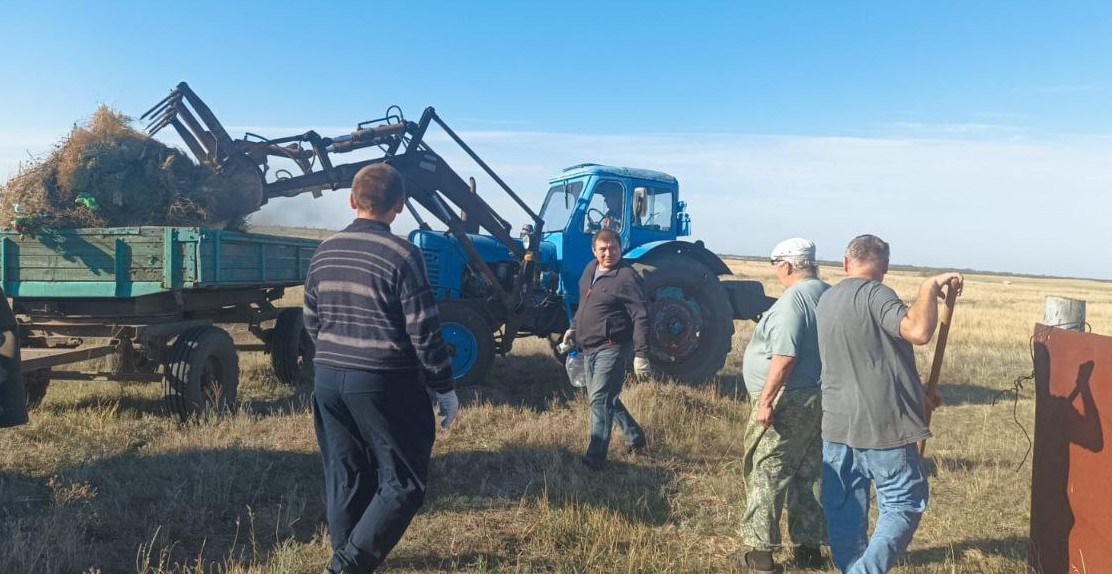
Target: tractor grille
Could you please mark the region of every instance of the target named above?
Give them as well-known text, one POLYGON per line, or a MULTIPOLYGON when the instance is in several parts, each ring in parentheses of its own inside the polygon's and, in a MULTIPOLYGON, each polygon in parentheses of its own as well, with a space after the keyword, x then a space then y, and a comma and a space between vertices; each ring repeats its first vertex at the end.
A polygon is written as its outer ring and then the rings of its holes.
POLYGON ((437 287, 440 285, 440 268, 439 253, 430 251, 423 251, 423 255, 425 262, 429 281, 432 287, 437 287))

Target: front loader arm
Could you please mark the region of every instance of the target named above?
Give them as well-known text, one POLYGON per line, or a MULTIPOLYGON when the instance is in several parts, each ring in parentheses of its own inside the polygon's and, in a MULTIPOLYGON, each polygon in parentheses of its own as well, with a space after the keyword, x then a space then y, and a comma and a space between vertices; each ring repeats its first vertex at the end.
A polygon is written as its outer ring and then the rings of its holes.
POLYGON ((280 138, 266 138, 250 133, 241 139, 233 139, 202 99, 183 81, 165 98, 141 117, 150 121, 147 130, 152 135, 170 125, 200 163, 227 177, 235 177, 234 194, 245 215, 258 209, 270 199, 311 193, 318 198, 324 190, 349 189, 356 174, 364 167, 383 162, 397 168, 406 181, 410 209, 416 202, 448 228, 468 256, 470 266, 482 276, 506 311, 508 332, 516 328, 520 296, 531 279, 533 260, 513 235, 513 227, 490 206, 425 140, 426 131, 435 123, 531 218, 532 246, 539 245, 544 222, 436 113, 433 107, 426 108, 418 122, 406 121, 399 110, 392 106, 385 117, 360 123, 349 133, 329 138, 312 131, 280 138), (522 266, 512 290, 504 288, 467 235, 481 228, 505 247, 522 266), (348 163, 335 163, 333 155, 372 148, 381 150, 381 156, 348 163), (280 168, 268 179, 271 159, 291 160, 301 173, 295 174, 280 168))

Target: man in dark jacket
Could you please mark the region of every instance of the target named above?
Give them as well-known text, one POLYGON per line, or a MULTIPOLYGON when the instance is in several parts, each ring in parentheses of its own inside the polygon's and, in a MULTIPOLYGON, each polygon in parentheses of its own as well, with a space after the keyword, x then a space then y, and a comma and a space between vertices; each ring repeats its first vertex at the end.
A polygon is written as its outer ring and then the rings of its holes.
POLYGON ((592 246, 596 259, 587 266, 579 282, 580 301, 570 329, 564 335, 565 344, 575 343, 584 353, 591 415, 590 442, 583 462, 590 470, 602 469, 607 456, 612 424, 617 424, 624 436, 628 452, 641 451, 646 445, 645 433, 619 399, 630 355, 634 356, 634 371, 639 376, 651 375, 648 357, 648 316, 646 302, 639 276, 622 257, 619 237, 612 229, 603 229, 594 235, 592 246))
POLYGON ((444 429, 450 425, 458 410, 448 350, 441 335, 438 310, 419 248, 392 233, 389 226, 404 207, 405 191, 401 174, 386 164, 374 164, 359 171, 353 180, 350 204, 358 216, 350 226, 322 242, 311 262, 305 287, 304 326, 316 345, 313 405, 316 433, 324 465, 327 515, 334 556, 324 573, 341 574, 367 573, 379 566, 400 539, 424 500, 435 433, 434 416, 426 387, 436 392, 444 429))
POLYGON ((14 315, 4 292, 0 289, 0 334, 3 338, 0 344, 0 428, 18 426, 28 423, 25 390, 21 375, 18 334, 18 328, 14 315))

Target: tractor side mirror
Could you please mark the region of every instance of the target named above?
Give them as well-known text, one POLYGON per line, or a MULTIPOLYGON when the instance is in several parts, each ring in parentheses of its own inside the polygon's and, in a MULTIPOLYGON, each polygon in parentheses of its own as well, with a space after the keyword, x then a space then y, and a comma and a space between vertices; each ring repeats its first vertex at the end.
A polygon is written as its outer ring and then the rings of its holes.
POLYGON ((635 187, 633 195, 633 201, 632 205, 634 218, 638 220, 643 219, 647 213, 648 205, 648 189, 645 187, 635 187))

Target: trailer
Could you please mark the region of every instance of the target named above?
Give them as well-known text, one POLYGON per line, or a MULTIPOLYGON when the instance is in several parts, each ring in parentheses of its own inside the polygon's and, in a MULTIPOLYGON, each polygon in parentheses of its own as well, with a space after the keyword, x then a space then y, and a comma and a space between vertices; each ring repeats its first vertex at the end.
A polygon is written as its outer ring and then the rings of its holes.
POLYGON ((20 324, 20 350, 29 406, 40 404, 52 380, 162 381, 167 411, 184 420, 210 409, 234 409, 239 379, 238 350, 265 351, 279 380, 290 385, 310 379, 314 346, 304 329, 300 307, 276 307, 286 288, 303 284, 318 241, 196 227, 127 227, 123 228, 39 229, 32 238, 10 231, 0 232, 0 281, 20 324), (259 342, 239 345, 221 325, 242 324, 259 342), (77 369, 78 364, 100 358, 103 367, 77 369))

